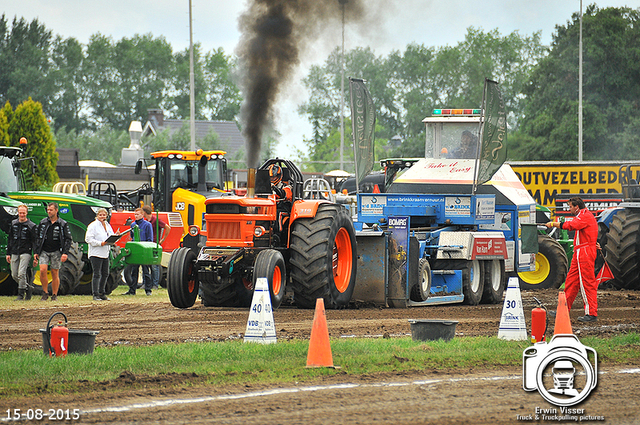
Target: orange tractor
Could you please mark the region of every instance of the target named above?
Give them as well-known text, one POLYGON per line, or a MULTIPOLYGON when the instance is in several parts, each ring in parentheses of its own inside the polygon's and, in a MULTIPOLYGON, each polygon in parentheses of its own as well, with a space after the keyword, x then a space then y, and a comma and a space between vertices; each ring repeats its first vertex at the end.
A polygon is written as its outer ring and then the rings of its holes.
POLYGON ((204 217, 206 225, 202 230, 196 228, 190 229, 191 236, 204 239, 198 252, 186 246, 176 249, 170 259, 167 276, 168 293, 173 306, 180 308, 192 307, 199 293, 205 306, 246 307, 250 305, 257 278, 267 278, 273 309, 282 303, 286 292, 292 292, 294 303, 301 308, 313 308, 317 298, 323 298, 326 308, 338 309, 346 307, 354 290, 356 274, 356 241, 354 227, 349 213, 344 206, 321 199, 305 199, 302 173, 292 162, 277 158, 266 161, 255 173, 255 180, 250 173, 247 195, 242 197, 232 194, 206 200, 204 217))

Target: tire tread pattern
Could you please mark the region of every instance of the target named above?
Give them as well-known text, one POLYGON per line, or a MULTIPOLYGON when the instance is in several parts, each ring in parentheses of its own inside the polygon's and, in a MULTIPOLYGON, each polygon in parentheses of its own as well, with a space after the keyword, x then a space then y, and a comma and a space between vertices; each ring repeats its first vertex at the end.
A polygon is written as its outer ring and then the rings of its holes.
POLYGON ((614 216, 607 234, 607 242, 604 248, 606 253, 606 260, 610 267, 615 278, 611 283, 616 287, 620 289, 625 289, 636 290, 640 289, 640 213, 624 209, 620 211, 614 216))
POLYGON ((198 292, 199 287, 197 277, 195 280, 194 290, 190 291, 188 285, 189 279, 194 277, 189 275, 194 272, 193 268, 196 261, 196 255, 188 248, 182 247, 173 251, 168 268, 167 285, 169 297, 173 306, 179 308, 188 308, 194 305, 198 292))
POLYGON ((319 206, 315 217, 297 219, 292 225, 290 251, 291 280, 295 303, 300 308, 315 308, 316 299, 323 298, 326 309, 337 309, 344 308, 348 305, 355 286, 356 258, 355 233, 351 219, 345 209, 341 205, 327 203, 323 203, 319 206), (343 227, 347 229, 351 238, 352 256, 352 268, 350 280, 348 287, 342 294, 335 289, 332 273, 332 264, 333 246, 336 232, 343 227))

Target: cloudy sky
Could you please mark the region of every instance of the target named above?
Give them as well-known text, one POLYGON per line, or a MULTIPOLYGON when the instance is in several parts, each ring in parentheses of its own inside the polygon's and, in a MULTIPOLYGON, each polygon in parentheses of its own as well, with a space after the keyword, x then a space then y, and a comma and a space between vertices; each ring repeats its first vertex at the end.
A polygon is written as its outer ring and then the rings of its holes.
MULTIPOLYGON (((371 7, 385 8, 374 30, 363 34, 347 28, 345 46, 347 50, 361 46, 368 46, 378 55, 385 55, 394 50, 402 50, 411 42, 432 46, 454 45, 463 39, 467 28, 471 26, 487 31, 497 29, 503 35, 516 31, 525 36, 541 30, 543 43, 549 44, 556 25, 564 25, 580 7, 580 0, 533 0, 525 2, 517 0, 384 0, 370 0, 365 3, 371 7)), ((189 46, 189 0, 0 0, 0 9, 10 21, 15 16, 30 20, 36 18, 55 34, 65 37, 73 37, 85 44, 94 33, 112 36, 114 40, 139 34, 151 33, 155 37, 164 36, 176 52, 189 46)), ((282 95, 278 105, 278 130, 284 135, 277 152, 281 155, 287 152, 287 147, 299 145, 303 137, 311 137, 311 127, 295 113, 297 105, 306 100, 306 93, 299 81, 310 64, 321 64, 328 53, 341 43, 341 29, 338 24, 333 32, 329 27, 303 58, 297 77, 282 95)), ((233 53, 240 38, 238 19, 249 3, 245 0, 192 0, 193 12, 193 38, 207 51, 221 47, 228 53, 233 53)), ((640 7, 640 0, 583 0, 583 10, 588 4, 595 3, 600 7, 619 6, 640 7)))

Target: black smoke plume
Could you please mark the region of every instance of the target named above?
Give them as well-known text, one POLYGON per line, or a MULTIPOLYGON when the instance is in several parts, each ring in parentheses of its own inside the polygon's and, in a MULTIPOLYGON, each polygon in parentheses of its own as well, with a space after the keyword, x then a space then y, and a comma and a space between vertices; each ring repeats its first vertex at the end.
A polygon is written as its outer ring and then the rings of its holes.
POLYGON ((287 83, 292 80, 296 67, 300 62, 301 54, 311 43, 320 41, 324 31, 340 32, 344 5, 345 23, 362 21, 365 17, 363 0, 250 0, 248 4, 248 9, 239 19, 241 38, 237 52, 240 61, 241 79, 240 84, 244 99, 240 115, 243 131, 246 140, 247 162, 248 167, 258 167, 261 145, 266 130, 271 127, 274 119, 274 108, 279 94, 287 83))

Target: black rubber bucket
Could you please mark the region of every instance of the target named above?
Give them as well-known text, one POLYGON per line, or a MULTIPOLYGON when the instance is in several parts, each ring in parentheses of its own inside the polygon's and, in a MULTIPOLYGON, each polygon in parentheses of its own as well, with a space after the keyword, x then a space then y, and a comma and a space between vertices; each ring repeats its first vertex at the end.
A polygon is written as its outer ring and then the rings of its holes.
MULTIPOLYGON (((88 330, 81 330, 69 329, 68 345, 67 350, 68 353, 83 354, 92 354, 95 346, 95 339, 99 332, 100 331, 88 330)), ((67 318, 65 314, 61 312, 55 312, 49 319, 46 329, 40 329, 43 341, 43 350, 45 355, 49 355, 50 351, 51 328, 53 327, 52 322, 53 318, 58 315, 64 317, 64 325, 67 326, 67 318)))
MULTIPOLYGON (((68 353, 85 354, 92 354, 94 350, 96 337, 100 331, 90 330, 85 330, 69 329, 68 353)), ((43 340, 43 351, 47 356, 49 353, 49 343, 48 334, 46 329, 40 329, 43 340)))
POLYGON ((436 320, 428 319, 416 320, 412 319, 409 320, 412 338, 415 341, 420 341, 437 340, 441 339, 447 341, 453 339, 458 321, 446 320, 436 320))

